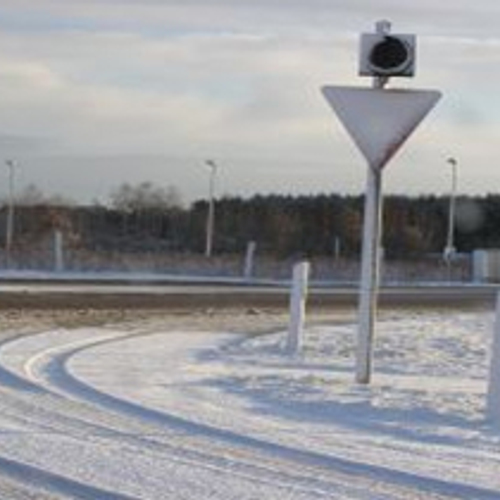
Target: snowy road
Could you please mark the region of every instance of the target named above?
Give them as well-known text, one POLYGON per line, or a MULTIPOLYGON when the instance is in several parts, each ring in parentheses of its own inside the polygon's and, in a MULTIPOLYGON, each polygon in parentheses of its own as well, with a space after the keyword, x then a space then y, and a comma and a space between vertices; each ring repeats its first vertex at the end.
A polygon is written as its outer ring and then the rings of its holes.
POLYGON ((475 312, 450 320, 436 314, 412 318, 390 317, 381 327, 380 362, 391 358, 391 368, 382 371, 371 389, 362 389, 351 384, 350 349, 352 326, 318 327, 309 331, 305 355, 299 359, 288 359, 280 352, 280 334, 252 337, 230 334, 162 332, 160 327, 111 329, 105 328, 48 331, 29 335, 9 335, 0 346, 0 498, 23 498, 258 499, 337 499, 500 498, 500 438, 481 418, 489 316, 475 312), (404 325, 406 336, 394 335, 404 325), (441 348, 440 354, 428 348, 432 344, 441 348))

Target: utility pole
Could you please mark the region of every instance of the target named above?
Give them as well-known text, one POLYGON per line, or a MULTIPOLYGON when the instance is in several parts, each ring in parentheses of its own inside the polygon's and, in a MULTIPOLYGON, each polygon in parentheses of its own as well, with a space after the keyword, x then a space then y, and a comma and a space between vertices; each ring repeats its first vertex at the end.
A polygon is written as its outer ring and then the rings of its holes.
POLYGON ((8 184, 9 188, 8 207, 7 213, 6 236, 5 247, 6 263, 6 267, 9 268, 11 267, 12 255, 12 248, 14 228, 14 185, 15 165, 14 161, 9 159, 5 161, 8 168, 8 184))
POLYGON ((206 238, 205 255, 208 259, 212 256, 213 248, 214 228, 215 218, 214 201, 215 179, 217 171, 217 164, 212 160, 206 160, 205 163, 210 169, 209 178, 209 193, 208 209, 206 227, 206 238))
POLYGON ((444 258, 450 270, 451 270, 451 262, 454 256, 456 250, 454 244, 454 225, 456 201, 457 179, 457 166, 458 164, 456 159, 452 157, 447 159, 447 163, 451 166, 451 183, 449 204, 448 217, 448 225, 446 245, 444 251, 444 258))

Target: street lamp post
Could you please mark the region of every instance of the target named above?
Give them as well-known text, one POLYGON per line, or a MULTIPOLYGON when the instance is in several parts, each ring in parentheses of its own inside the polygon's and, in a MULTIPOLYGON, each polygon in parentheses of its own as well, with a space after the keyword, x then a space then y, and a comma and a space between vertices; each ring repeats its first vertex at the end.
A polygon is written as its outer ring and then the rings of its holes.
POLYGON ((444 257, 449 267, 455 253, 454 238, 454 230, 455 208, 456 200, 457 178, 457 161, 454 157, 447 158, 447 162, 451 167, 451 184, 448 215, 448 226, 446 244, 444 251, 444 257))
POLYGON ((12 247, 13 240, 14 226, 14 173, 15 165, 14 161, 9 159, 5 161, 8 168, 9 189, 8 208, 7 214, 6 235, 5 247, 6 261, 6 267, 11 268, 12 247))
POLYGON ((217 171, 217 164, 212 160, 206 160, 205 163, 210 169, 209 182, 209 197, 207 218, 206 227, 206 236, 205 257, 211 257, 212 255, 213 244, 215 211, 214 208, 214 197, 215 179, 217 171))

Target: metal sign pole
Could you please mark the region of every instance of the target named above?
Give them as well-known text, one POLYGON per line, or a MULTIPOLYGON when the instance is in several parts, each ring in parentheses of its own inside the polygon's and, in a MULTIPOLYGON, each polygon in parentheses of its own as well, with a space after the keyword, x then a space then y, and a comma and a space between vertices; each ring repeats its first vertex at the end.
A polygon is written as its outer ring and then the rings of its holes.
POLYGON ((356 353, 356 382, 363 384, 370 384, 372 359, 374 330, 378 297, 379 277, 379 262, 382 218, 382 169, 375 168, 369 164, 367 174, 367 187, 365 197, 363 240, 358 318, 358 339, 356 353))
MULTIPOLYGON (((380 254, 382 223, 382 166, 369 163, 367 171, 367 186, 365 196, 365 200, 362 259, 361 266, 360 291, 358 311, 358 340, 356 352, 356 382, 362 384, 369 384, 371 379, 373 350, 373 341, 377 309, 380 272, 380 254)), ((376 33, 381 34, 389 34, 391 24, 387 21, 376 22, 376 33)), ((387 77, 374 76, 372 85, 374 89, 382 89, 388 81, 387 77)))
POLYGON ((376 23, 376 34, 362 34, 360 57, 360 76, 373 76, 372 89, 335 86, 324 86, 322 92, 368 162, 367 184, 365 199, 361 270, 358 312, 358 341, 356 351, 356 382, 363 384, 370 384, 374 333, 379 286, 382 222, 382 173, 385 166, 439 99, 441 95, 439 91, 390 89, 383 88, 391 76, 414 76, 415 37, 411 35, 390 35, 391 24, 387 20, 376 23))

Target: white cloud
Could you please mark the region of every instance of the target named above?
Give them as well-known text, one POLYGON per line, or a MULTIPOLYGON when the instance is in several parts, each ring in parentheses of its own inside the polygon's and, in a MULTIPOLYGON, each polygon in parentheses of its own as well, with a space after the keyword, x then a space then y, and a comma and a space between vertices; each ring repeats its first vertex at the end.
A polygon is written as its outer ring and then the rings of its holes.
MULTIPOLYGON (((391 13, 396 31, 419 33, 418 76, 399 85, 440 88, 445 94, 442 102, 397 161, 412 166, 412 172, 431 162, 443 150, 459 150, 461 156, 475 159, 475 171, 491 184, 494 173, 487 158, 495 154, 499 112, 496 97, 499 68, 499 31, 492 19, 500 6, 485 0, 472 3, 463 0, 436 5, 428 0, 416 3, 392 0, 332 1, 197 1, 39 0, 34 8, 31 0, 2 1, 0 21, 0 144, 9 144, 11 153, 64 155, 140 155, 151 158, 171 156, 187 161, 208 156, 225 157, 237 173, 228 175, 225 191, 240 191, 250 185, 281 189, 285 171, 290 183, 321 191, 334 163, 335 185, 344 190, 358 190, 363 163, 320 95, 319 87, 324 84, 370 85, 356 77, 357 41, 358 32, 371 30, 374 21, 391 13), (247 179, 248 168, 256 173, 257 179, 247 179), (311 165, 306 172, 301 171, 301 164, 311 165)), ((391 189, 405 189, 403 167, 387 183, 391 189)), ((182 190, 201 193, 203 179, 190 179, 182 190)), ((161 179, 177 175, 174 169, 155 170, 152 166, 148 173, 161 179)), ((95 182, 119 183, 116 170, 111 169, 95 182)), ((423 176, 414 175, 413 182, 430 189, 423 176)), ((81 195, 92 199, 92 192, 81 195)))

